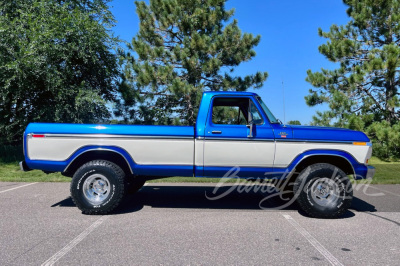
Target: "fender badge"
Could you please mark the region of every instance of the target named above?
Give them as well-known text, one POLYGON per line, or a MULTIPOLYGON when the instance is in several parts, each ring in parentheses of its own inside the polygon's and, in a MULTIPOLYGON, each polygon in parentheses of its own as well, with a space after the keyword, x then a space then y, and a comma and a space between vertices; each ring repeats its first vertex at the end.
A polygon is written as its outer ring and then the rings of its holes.
POLYGON ((279 134, 281 137, 282 138, 286 138, 288 134, 289 133, 284 132, 280 132, 279 134))

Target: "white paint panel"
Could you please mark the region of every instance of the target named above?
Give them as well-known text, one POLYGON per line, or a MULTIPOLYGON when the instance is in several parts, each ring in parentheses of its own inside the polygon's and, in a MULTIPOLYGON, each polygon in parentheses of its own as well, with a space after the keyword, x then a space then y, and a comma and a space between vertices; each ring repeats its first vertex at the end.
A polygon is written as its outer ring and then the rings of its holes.
POLYGON ((257 141, 241 141, 219 140, 205 140, 204 149, 204 166, 239 166, 262 167, 272 167, 273 165, 275 148, 275 142, 257 141))
POLYGON ((137 164, 166 164, 193 165, 194 157, 194 139, 153 139, 125 138, 121 139, 117 138, 79 138, 57 137, 46 137, 44 138, 28 138, 27 144, 28 154, 29 158, 33 160, 40 160, 63 161, 67 160, 75 151, 85 146, 113 146, 120 147, 129 153, 137 164))
POLYGON ((328 150, 339 150, 347 152, 353 156, 359 163, 364 163, 367 158, 368 152, 370 147, 350 144, 332 143, 315 143, 289 142, 276 142, 276 151, 274 167, 286 167, 300 154, 306 151, 311 150, 319 149, 328 150))
POLYGON ((198 166, 203 166, 204 162, 204 156, 203 158, 204 152, 204 140, 202 139, 196 139, 195 142, 195 155, 194 157, 195 161, 195 165, 198 166))

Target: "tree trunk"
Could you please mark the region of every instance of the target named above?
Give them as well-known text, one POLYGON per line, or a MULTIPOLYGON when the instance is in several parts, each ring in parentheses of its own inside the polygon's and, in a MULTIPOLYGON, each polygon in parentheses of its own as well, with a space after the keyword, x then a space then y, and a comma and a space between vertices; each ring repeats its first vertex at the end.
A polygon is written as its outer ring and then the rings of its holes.
POLYGON ((394 84, 393 80, 391 80, 386 84, 385 107, 385 118, 387 122, 391 124, 397 117, 396 118, 395 111, 395 107, 391 105, 393 98, 396 94, 396 87, 392 84, 394 84))
POLYGON ((194 111, 193 106, 191 102, 191 97, 190 92, 186 97, 188 108, 188 119, 189 125, 194 125, 194 111))

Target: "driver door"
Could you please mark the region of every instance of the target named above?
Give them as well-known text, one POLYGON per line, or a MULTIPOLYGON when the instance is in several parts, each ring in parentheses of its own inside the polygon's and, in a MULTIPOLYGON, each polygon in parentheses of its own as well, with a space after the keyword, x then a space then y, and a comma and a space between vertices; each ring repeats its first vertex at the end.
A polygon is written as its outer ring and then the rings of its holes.
POLYGON ((234 171, 237 177, 264 177, 266 173, 272 172, 275 149, 274 134, 271 126, 268 120, 261 110, 258 102, 252 97, 237 97, 217 96, 212 99, 211 108, 207 120, 204 141, 204 176, 215 177, 219 177, 223 176, 235 167, 240 171, 234 171))

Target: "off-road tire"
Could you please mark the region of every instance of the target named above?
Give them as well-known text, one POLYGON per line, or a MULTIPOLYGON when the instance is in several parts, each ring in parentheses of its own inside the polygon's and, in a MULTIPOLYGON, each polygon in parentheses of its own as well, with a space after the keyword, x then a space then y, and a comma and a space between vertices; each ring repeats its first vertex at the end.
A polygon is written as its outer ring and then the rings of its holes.
POLYGON ((104 160, 95 160, 84 164, 77 170, 73 176, 70 188, 71 196, 73 201, 76 205, 83 213, 92 215, 105 214, 112 212, 119 205, 123 198, 125 193, 125 183, 124 185, 125 174, 123 170, 117 165, 111 162, 104 160), (106 182, 106 192, 101 196, 104 196, 104 200, 96 204, 90 201, 86 193, 90 190, 90 184, 89 180, 93 180, 95 182, 103 177, 106 182), (96 179, 96 177, 101 177, 96 179))
POLYGON ((346 174, 339 168, 333 165, 325 163, 318 163, 307 167, 298 176, 294 185, 294 191, 296 199, 302 210, 311 217, 320 218, 336 218, 342 216, 348 209, 350 207, 353 196, 352 184, 346 174))

